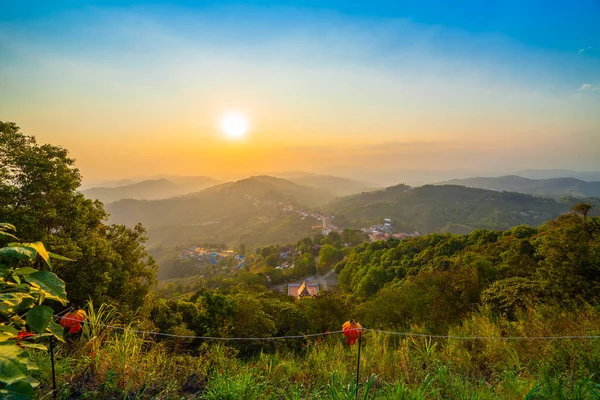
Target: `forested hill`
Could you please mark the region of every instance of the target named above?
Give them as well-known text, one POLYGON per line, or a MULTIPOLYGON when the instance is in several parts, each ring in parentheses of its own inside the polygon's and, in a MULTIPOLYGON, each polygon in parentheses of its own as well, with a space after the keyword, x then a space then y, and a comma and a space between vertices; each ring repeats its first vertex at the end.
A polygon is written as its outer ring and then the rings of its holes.
POLYGON ((337 196, 343 196, 372 190, 381 189, 381 185, 375 183, 360 181, 334 176, 310 174, 291 174, 291 172, 289 177, 282 173, 282 177, 300 185, 323 189, 336 195, 337 196))
POLYGON ((267 176, 258 176, 216 186, 193 194, 167 199, 150 201, 136 200, 124 200, 109 204, 106 207, 111 216, 109 221, 132 226, 141 221, 149 230, 150 244, 178 245, 198 242, 243 243, 251 246, 294 241, 311 233, 311 226, 320 222, 315 219, 303 218, 296 212, 286 211, 286 206, 291 206, 295 209, 322 204, 333 199, 333 195, 323 190, 302 186, 286 180, 267 176))
POLYGON ((577 201, 573 199, 563 201, 510 192, 501 192, 450 185, 427 185, 414 188, 404 185, 398 185, 381 190, 342 198, 327 205, 326 210, 334 214, 337 222, 353 226, 379 222, 384 218, 392 219, 394 228, 405 231, 414 230, 424 233, 442 231, 465 233, 477 228, 506 229, 522 224, 535 226, 568 211, 577 201))
POLYGON ((590 197, 596 197, 600 196, 600 182, 588 182, 574 178, 530 179, 514 175, 495 177, 490 178, 486 177, 481 177, 462 179, 456 179, 440 183, 441 184, 447 184, 501 191, 509 191, 530 194, 556 197, 565 196, 590 197))

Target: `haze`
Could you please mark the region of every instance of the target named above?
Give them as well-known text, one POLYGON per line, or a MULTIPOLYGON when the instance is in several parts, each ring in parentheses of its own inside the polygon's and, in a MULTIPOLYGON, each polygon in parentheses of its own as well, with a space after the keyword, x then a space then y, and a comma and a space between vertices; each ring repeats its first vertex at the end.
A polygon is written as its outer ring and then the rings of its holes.
POLYGON ((40 141, 58 144, 70 150, 86 181, 161 174, 206 175, 220 178, 272 171, 298 170, 361 177, 392 170, 513 171, 526 168, 600 169, 600 12, 598 1, 544 3, 540 1, 467 2, 460 6, 431 2, 396 5, 391 2, 287 1, 221 1, 185 2, 169 5, 158 2, 76 1, 60 2, 2 2, 0 16, 0 120, 14 121, 40 141), (242 112, 252 127, 243 140, 229 141, 219 129, 219 117, 228 112, 242 112))

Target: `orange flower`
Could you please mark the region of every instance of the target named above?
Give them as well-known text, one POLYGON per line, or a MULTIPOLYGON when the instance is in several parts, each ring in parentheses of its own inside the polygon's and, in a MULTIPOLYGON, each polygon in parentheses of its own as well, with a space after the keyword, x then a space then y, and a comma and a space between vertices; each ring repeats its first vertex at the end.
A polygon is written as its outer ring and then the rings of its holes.
POLYGON ((87 316, 84 310, 77 310, 79 311, 68 313, 63 316, 60 321, 60 325, 66 328, 69 328, 69 332, 72 334, 76 333, 81 332, 81 324, 87 316))
POLYGON ((342 327, 343 334, 346 336, 346 343, 349 345, 354 345, 361 336, 363 332, 363 329, 361 325, 353 320, 344 323, 342 327))

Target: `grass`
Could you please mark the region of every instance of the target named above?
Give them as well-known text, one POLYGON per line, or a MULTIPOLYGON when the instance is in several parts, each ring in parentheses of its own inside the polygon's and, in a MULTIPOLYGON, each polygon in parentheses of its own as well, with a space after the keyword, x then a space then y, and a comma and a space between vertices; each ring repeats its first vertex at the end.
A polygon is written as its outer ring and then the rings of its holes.
MULTIPOLYGON (((241 359, 236 349, 225 344, 206 342, 191 352, 174 351, 173 343, 125 330, 102 329, 88 325, 80 337, 68 339, 66 344, 59 345, 56 355, 56 368, 61 398, 160 399, 182 398, 223 399, 356 399, 356 368, 357 346, 346 347, 341 336, 331 335, 324 340, 304 340, 300 351, 282 350, 266 353, 247 359, 241 359)), ((600 340, 523 340, 507 341, 440 339, 392 336, 368 332, 363 341, 358 398, 363 400, 408 399, 600 399, 599 376, 600 340)), ((544 324, 538 313, 523 315, 517 323, 493 320, 484 314, 476 314, 462 325, 451 330, 449 334, 463 336, 497 336, 501 334, 541 336, 549 334, 584 334, 598 326, 598 312, 591 309, 569 316, 554 316, 544 324)), ((35 376, 43 382, 39 391, 40 398, 51 389, 50 365, 47 352, 39 351, 36 355, 40 369, 35 376)), ((116 310, 103 306, 96 310, 89 306, 89 321, 118 326, 116 310)))

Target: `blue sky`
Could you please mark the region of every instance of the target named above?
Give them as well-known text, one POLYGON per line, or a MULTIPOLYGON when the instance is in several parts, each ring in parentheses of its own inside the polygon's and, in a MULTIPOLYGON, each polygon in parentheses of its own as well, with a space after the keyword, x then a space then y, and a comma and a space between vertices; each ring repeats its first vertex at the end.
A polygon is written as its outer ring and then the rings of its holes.
POLYGON ((211 173, 217 160, 227 159, 228 172, 290 169, 352 171, 366 168, 359 160, 383 157, 392 160, 389 168, 552 168, 599 169, 600 101, 600 1, 530 1, 404 2, 326 1, 190 1, 180 2, 74 1, 0 2, 0 119, 15 121, 27 132, 71 149, 86 177, 115 177, 134 156, 138 169, 133 173, 211 173), (215 127, 221 114, 231 109, 247 114, 253 128, 245 143, 227 143, 215 127), (140 148, 141 137, 151 142, 140 148))

